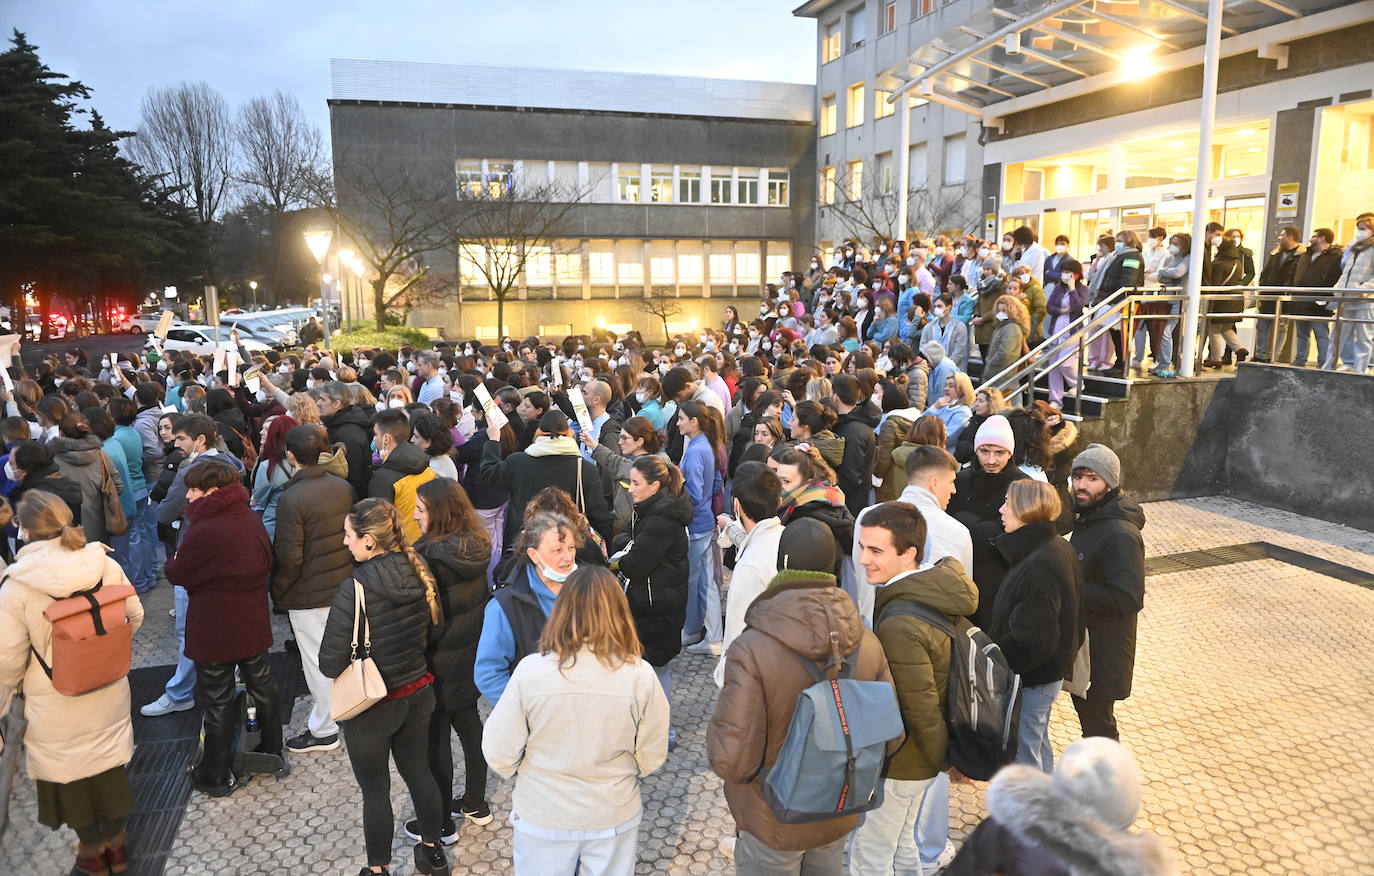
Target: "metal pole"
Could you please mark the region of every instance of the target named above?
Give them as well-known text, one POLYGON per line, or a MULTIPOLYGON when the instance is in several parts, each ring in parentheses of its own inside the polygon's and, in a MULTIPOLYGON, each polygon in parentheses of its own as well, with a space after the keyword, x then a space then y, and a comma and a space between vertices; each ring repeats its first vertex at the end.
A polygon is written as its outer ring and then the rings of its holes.
POLYGON ((910 99, 908 95, 901 94, 894 98, 901 102, 900 146, 894 153, 894 157, 899 163, 899 175, 898 212, 896 239, 903 242, 903 253, 909 257, 910 254, 905 244, 907 239, 907 222, 910 179, 910 99))
POLYGON ((1185 378, 1194 376, 1198 335, 1203 258, 1206 241, 1204 237, 1209 218, 1208 203, 1209 186, 1213 171, 1211 158, 1219 60, 1223 3, 1219 0, 1209 0, 1200 125, 1197 173, 1193 202, 1194 212, 1192 241, 1186 287, 1187 297, 1180 355, 1182 374, 1185 378))

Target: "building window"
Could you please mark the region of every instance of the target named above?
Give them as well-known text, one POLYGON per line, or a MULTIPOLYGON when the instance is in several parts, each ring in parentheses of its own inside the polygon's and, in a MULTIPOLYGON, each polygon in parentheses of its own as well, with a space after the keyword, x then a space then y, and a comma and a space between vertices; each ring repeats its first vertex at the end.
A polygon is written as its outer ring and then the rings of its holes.
POLYGON ((833 204, 835 199, 836 185, 836 178, 835 169, 832 165, 821 169, 821 179, 820 202, 824 205, 833 204))
POLYGON ((650 243, 649 263, 650 279, 653 285, 672 285, 675 281, 675 267, 674 242, 670 240, 666 241, 657 240, 650 243))
POLYGON ((759 180, 757 172, 752 169, 748 169, 749 176, 745 175, 746 171, 741 168, 737 182, 737 194, 736 203, 741 204, 757 205, 759 201, 759 180))
POLYGON ((532 246, 528 249, 524 265, 525 278, 527 286, 547 286, 552 284, 553 278, 552 252, 549 246, 532 246))
POLYGON ((849 51, 858 50, 864 46, 866 33, 864 18, 865 10, 862 6, 848 12, 849 51))
POLYGON ((928 181, 928 169, 927 146, 924 142, 910 146, 908 152, 908 169, 910 186, 914 189, 921 189, 925 187, 928 181))
POLYGON ((768 206, 789 206, 789 191, 790 173, 785 170, 781 171, 769 170, 768 175, 768 206))
POLYGON ((881 194, 890 194, 894 189, 894 178, 892 158, 893 152, 881 153, 876 157, 877 161, 879 188, 881 194))
POLYGON ((773 240, 768 242, 768 251, 766 269, 767 275, 771 282, 779 280, 783 272, 791 270, 791 247, 790 242, 773 240))
POLYGON ((618 280, 621 285, 642 285, 644 281, 643 246, 639 241, 631 240, 627 241, 619 241, 617 245, 617 270, 618 280))
POLYGON ((839 21, 829 26, 822 40, 821 53, 821 63, 825 64, 838 59, 841 55, 842 41, 842 31, 839 21))
POLYGON ((874 119, 880 119, 893 115, 895 111, 895 105, 889 100, 892 96, 892 92, 883 90, 875 90, 874 95, 874 119))
POLYGON ((515 181, 514 163, 506 161, 487 161, 486 183, 489 198, 497 199, 509 196, 513 190, 515 181))
POLYGON ((615 253, 613 241, 593 241, 589 258, 589 266, 590 282, 594 284, 605 285, 615 284, 615 253))
POLYGON ((671 203, 673 199, 673 173, 671 168, 654 168, 651 174, 650 187, 650 201, 654 203, 671 203))
POLYGON ((727 242, 717 243, 713 241, 711 254, 709 258, 709 282, 714 285, 734 285, 733 266, 734 260, 731 251, 731 244, 727 242))
POLYGON ((587 167, 587 189, 589 193, 590 200, 596 203, 610 203, 616 201, 610 163, 588 162, 587 167))
MULTIPOLYGON (((1125 166, 1125 188, 1130 189, 1183 183, 1195 180, 1197 175, 1198 135, 1196 129, 1173 136, 1157 137, 1124 142, 1123 155, 1125 166)), ((1268 119, 1256 122, 1216 128, 1213 135, 1213 165, 1211 173, 1213 179, 1227 179, 1238 176, 1259 175, 1267 173, 1270 129, 1268 119)))
POLYGON ((752 283, 756 284, 761 282, 759 244, 755 242, 741 242, 736 244, 735 259, 735 274, 737 283, 752 283))
POLYGON ((836 132, 837 122, 837 107, 834 95, 822 98, 820 120, 820 136, 827 136, 832 135, 836 132))
POLYGON ((460 198, 480 198, 483 190, 483 177, 482 162, 478 160, 459 160, 457 164, 456 172, 458 193, 460 198))
POLYGON ((701 178, 699 174, 692 176, 680 176, 678 186, 678 202, 695 204, 701 202, 701 178))
POLYGON ((950 184, 963 183, 966 178, 966 135, 962 133, 946 137, 944 141, 944 184, 950 184))
POLYGON ((621 202, 639 202, 641 198, 641 179, 639 165, 620 166, 617 176, 617 200, 621 202))
POLYGON ((923 17, 932 13, 939 7, 939 0, 913 0, 913 10, 915 18, 923 17))
POLYGON ((885 35, 895 30, 897 21, 897 0, 884 0, 881 12, 880 25, 880 35, 885 35))
POLYGON ((845 188, 848 199, 852 201, 861 201, 863 194, 863 160, 854 160, 846 163, 846 173, 845 188))
POLYGON ((711 175, 711 204, 727 204, 731 203, 732 174, 718 171, 713 171, 711 175))
MULTIPOLYGON (((1312 205, 1313 225, 1334 229, 1337 243, 1352 241, 1356 228, 1355 217, 1367 209, 1368 192, 1374 191, 1374 100, 1365 100, 1323 108, 1319 113, 1316 171, 1312 205)), ((1262 140, 1258 135, 1260 124, 1248 126, 1255 132, 1254 143, 1243 146, 1240 153, 1248 158, 1258 157, 1262 161, 1268 156, 1251 151, 1258 146, 1267 146, 1268 126, 1266 122, 1262 140)))
POLYGON ((846 125, 851 128, 862 124, 864 120, 863 106, 865 90, 864 83, 860 82, 850 86, 847 92, 846 125))
POLYGON ((582 278, 582 263, 580 247, 577 241, 564 241, 554 253, 555 279, 556 283, 563 284, 580 283, 582 278))
POLYGON ((464 242, 459 245, 459 264, 458 268, 462 284, 468 286, 487 287, 487 256, 485 247, 478 244, 464 242))
POLYGON ((703 279, 703 250, 701 241, 678 241, 677 246, 677 258, 678 284, 700 284, 703 279))

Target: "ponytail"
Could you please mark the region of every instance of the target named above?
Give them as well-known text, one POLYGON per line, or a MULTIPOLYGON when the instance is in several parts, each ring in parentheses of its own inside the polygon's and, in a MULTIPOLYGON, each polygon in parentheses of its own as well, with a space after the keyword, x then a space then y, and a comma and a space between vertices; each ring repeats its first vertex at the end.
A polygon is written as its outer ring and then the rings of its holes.
POLYGON ((377 498, 367 498, 354 505, 348 516, 355 532, 360 535, 371 535, 382 553, 403 552, 412 569, 424 585, 432 623, 437 625, 442 619, 442 612, 439 604, 435 580, 428 566, 406 539, 399 512, 393 504, 377 498))
POLYGON ((59 536, 59 543, 65 549, 73 551, 80 550, 86 546, 86 540, 83 530, 79 527, 71 525, 66 525, 62 527, 59 536))
POLYGON ((438 625, 442 620, 442 611, 437 597, 436 581, 427 565, 414 548, 408 544, 404 544, 404 552, 409 563, 416 574, 424 584, 426 593, 426 600, 429 606, 432 624, 438 625))

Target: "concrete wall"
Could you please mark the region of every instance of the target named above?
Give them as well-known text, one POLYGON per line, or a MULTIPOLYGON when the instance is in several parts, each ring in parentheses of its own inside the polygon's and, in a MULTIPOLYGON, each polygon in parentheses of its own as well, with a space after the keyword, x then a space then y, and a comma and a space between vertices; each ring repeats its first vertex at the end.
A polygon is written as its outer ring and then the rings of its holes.
MULTIPOLYGON (((1308 206, 1312 194, 1308 180, 1312 178, 1313 144, 1316 133, 1316 107, 1301 106, 1276 112, 1274 127, 1272 172, 1267 200, 1268 209, 1264 239, 1250 244, 1255 253, 1257 261, 1275 247, 1279 229, 1291 224, 1302 226, 1301 217, 1309 215, 1308 206), (1299 183, 1296 217, 1277 218, 1279 186, 1285 183, 1299 183)), ((1300 239, 1304 241, 1311 232, 1309 227, 1300 239)), ((1257 264, 1256 269, 1261 271, 1263 264, 1257 264)))
POLYGON ((1374 409, 1374 379, 1350 374, 1248 363, 1241 365, 1235 378, 1133 385, 1128 400, 1109 403, 1103 418, 1082 423, 1077 450, 1094 441, 1113 447, 1123 459, 1123 486, 1139 499, 1152 500, 1224 494, 1347 525, 1374 530, 1374 467, 1367 437, 1370 411, 1374 409))

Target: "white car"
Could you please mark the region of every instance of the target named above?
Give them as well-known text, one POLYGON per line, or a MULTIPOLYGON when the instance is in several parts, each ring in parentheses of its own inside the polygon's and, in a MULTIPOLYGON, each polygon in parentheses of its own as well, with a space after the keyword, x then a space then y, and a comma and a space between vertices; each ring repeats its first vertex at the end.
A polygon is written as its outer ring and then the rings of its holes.
MULTIPOLYGON (((150 334, 154 332, 161 318, 161 314, 151 314, 136 313, 126 317, 116 328, 117 331, 132 334, 150 334)), ((183 326, 187 324, 179 318, 174 317, 172 326, 183 326)))
MULTIPOLYGON (((196 355, 213 355, 217 346, 216 331, 212 326, 183 324, 178 326, 174 325, 168 332, 166 340, 161 344, 165 350, 178 350, 190 352, 196 355)), ((240 336, 240 345, 249 353, 267 352, 270 348, 267 344, 240 336)), ((228 326, 221 326, 218 331, 218 348, 229 349, 232 344, 231 331, 228 326)), ((149 338, 145 345, 146 348, 153 348, 153 339, 149 338)))

